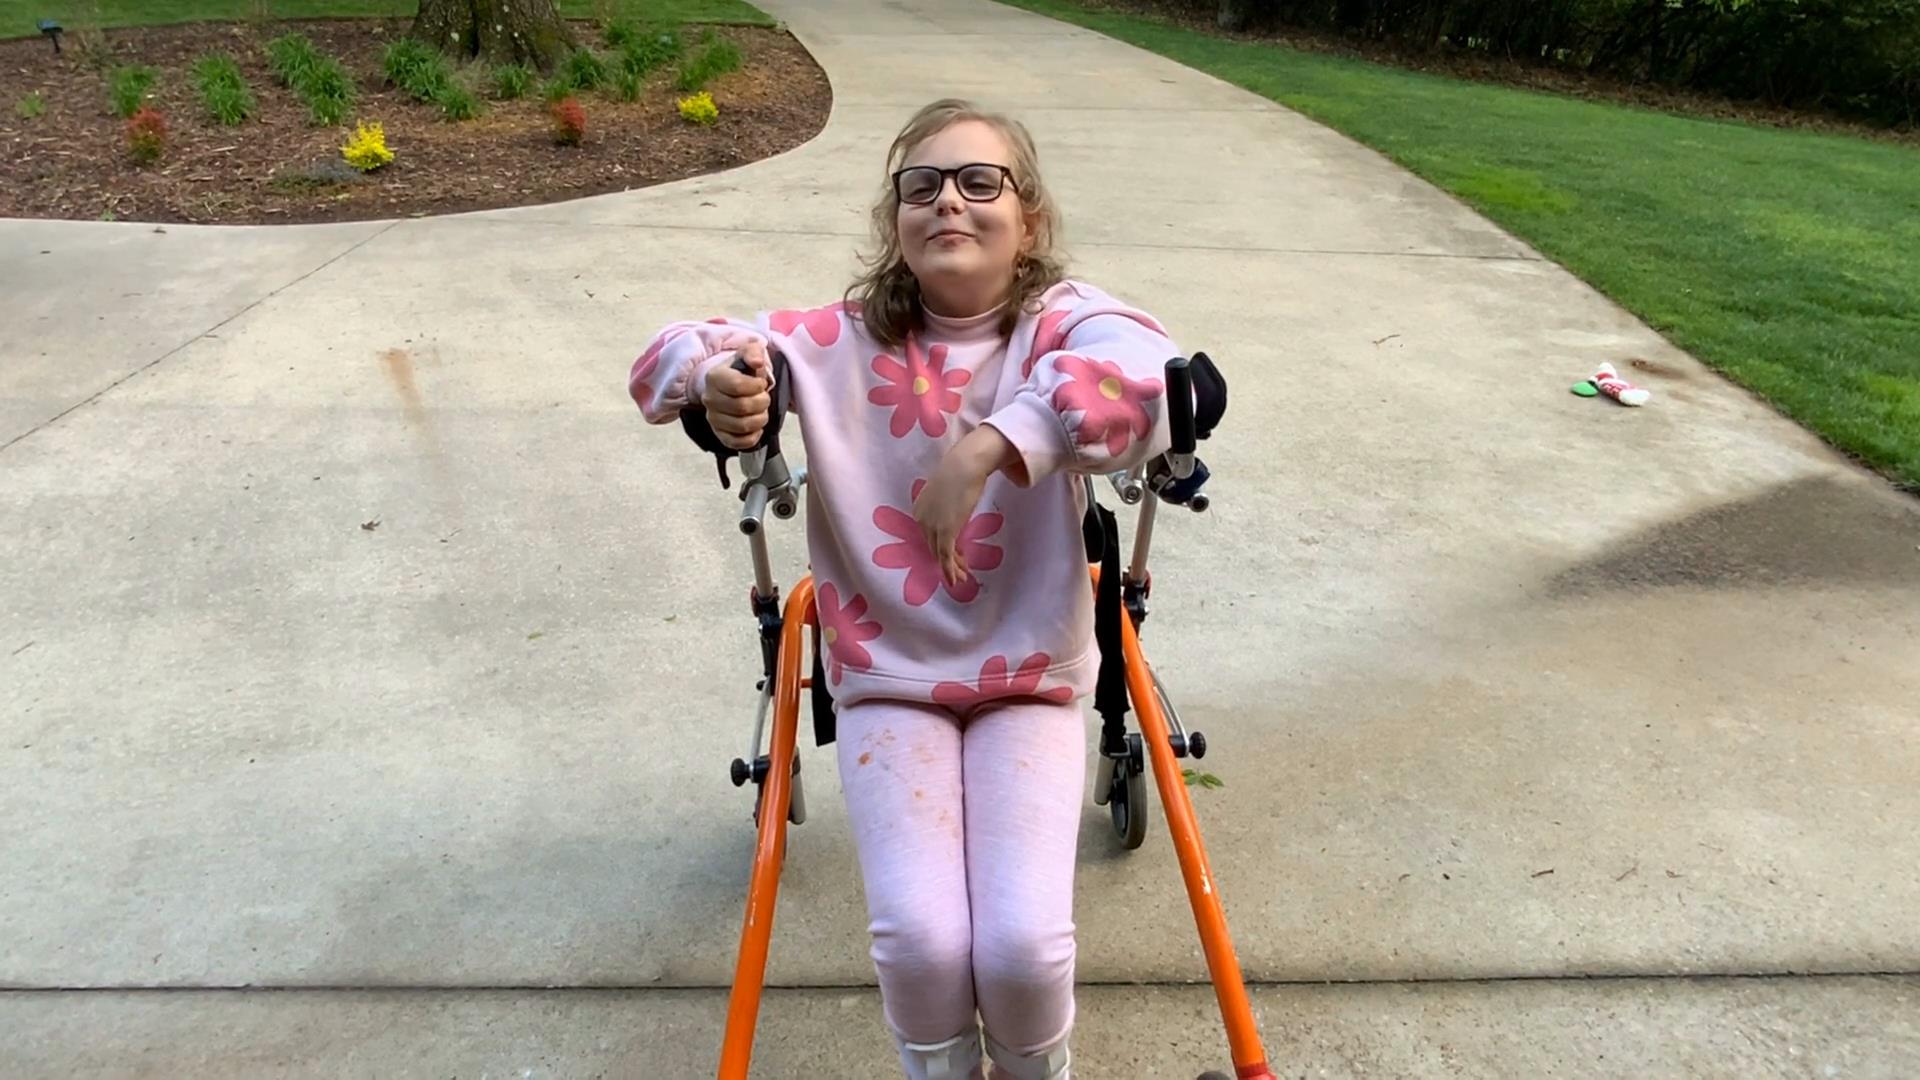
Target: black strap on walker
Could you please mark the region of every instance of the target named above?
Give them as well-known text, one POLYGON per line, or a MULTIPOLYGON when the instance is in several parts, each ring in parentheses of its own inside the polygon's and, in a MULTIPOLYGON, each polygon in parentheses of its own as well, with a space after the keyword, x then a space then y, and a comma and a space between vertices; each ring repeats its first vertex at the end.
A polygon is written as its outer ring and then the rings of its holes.
POLYGON ((832 696, 829 689, 823 656, 820 630, 817 624, 814 629, 813 652, 813 666, 811 680, 811 710, 817 746, 825 746, 834 742, 836 738, 836 716, 832 696))
POLYGON ((1095 686, 1094 705, 1103 722, 1101 748, 1116 749, 1124 740, 1124 725, 1129 706, 1123 650, 1121 619, 1126 617, 1122 607, 1121 579, 1117 519, 1114 513, 1095 501, 1090 501, 1082 526, 1089 561, 1100 563, 1100 574, 1095 596, 1094 631, 1100 657, 1095 686))
MULTIPOLYGON (((716 466, 723 489, 730 489, 731 482, 726 463, 741 452, 722 442, 712 428, 703 405, 691 401, 681 410, 680 419, 684 432, 702 450, 715 456, 716 466)), ((769 411, 769 420, 761 442, 770 457, 779 454, 779 433, 790 402, 791 388, 788 376, 788 363, 782 351, 769 346, 769 355, 773 384, 773 403, 769 411)), ((745 363, 737 360, 734 365, 737 369, 745 363)))

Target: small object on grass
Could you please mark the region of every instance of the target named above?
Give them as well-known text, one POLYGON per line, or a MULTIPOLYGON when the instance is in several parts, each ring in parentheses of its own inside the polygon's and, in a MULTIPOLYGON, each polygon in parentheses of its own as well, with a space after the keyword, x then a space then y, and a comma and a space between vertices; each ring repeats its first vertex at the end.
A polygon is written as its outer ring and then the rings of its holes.
POLYGON ((1601 392, 1592 380, 1583 380, 1572 385, 1571 392, 1577 396, 1590 398, 1596 396, 1601 392))
POLYGON ((1611 363, 1601 363, 1592 380, 1601 392, 1627 406, 1642 406, 1650 400, 1650 391, 1633 385, 1620 377, 1611 363))

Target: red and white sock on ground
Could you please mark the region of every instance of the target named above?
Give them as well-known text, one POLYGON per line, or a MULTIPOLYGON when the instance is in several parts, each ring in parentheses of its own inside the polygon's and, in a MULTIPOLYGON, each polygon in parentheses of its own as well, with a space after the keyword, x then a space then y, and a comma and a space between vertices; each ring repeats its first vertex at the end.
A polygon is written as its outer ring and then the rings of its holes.
POLYGON ((1612 364, 1602 362, 1592 380, 1601 391, 1621 404, 1629 406, 1642 406, 1650 400, 1651 395, 1649 390, 1634 385, 1621 378, 1612 364))

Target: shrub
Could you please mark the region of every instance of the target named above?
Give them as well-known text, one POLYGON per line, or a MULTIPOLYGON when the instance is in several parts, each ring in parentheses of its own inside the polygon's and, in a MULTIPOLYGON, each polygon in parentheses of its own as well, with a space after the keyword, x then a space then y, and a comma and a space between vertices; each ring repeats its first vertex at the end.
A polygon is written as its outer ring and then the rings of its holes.
POLYGON ((643 76, 679 58, 683 51, 683 45, 678 35, 671 30, 651 32, 620 47, 619 67, 624 71, 643 76))
POLYGON ((678 100, 678 110, 681 117, 689 122, 704 126, 714 124, 718 118, 718 109, 709 92, 703 91, 678 100))
POLYGON ((374 171, 392 162, 395 156, 386 145, 383 126, 379 123, 358 125, 353 135, 341 149, 343 159, 351 166, 363 173, 374 171))
POLYGON ((157 160, 163 153, 168 133, 167 124, 162 113, 150 106, 141 106, 131 115, 126 125, 126 136, 130 154, 138 164, 149 164, 157 160))
POLYGON ((532 69, 525 65, 511 63, 496 67, 493 72, 493 84, 495 96, 501 100, 516 100, 524 97, 533 89, 534 75, 532 69))
POLYGON ((297 91, 299 86, 319 63, 321 56, 311 40, 299 33, 289 33, 267 43, 268 67, 282 84, 297 91))
POLYGON ((632 102, 639 100, 644 89, 644 78, 635 72, 623 70, 613 72, 610 85, 613 95, 621 101, 632 102))
POLYGON ((453 81, 451 69, 443 55, 423 42, 412 38, 404 38, 389 44, 383 55, 383 70, 386 81, 420 102, 433 102, 442 89, 453 81))
POLYGON ((564 81, 574 90, 590 90, 600 88, 608 79, 608 70, 603 60, 589 49, 582 47, 570 54, 562 63, 556 75, 557 79, 564 81))
POLYGON ((727 39, 712 39, 683 64, 676 82, 677 87, 684 91, 698 91, 718 76, 738 70, 743 66, 744 56, 737 44, 727 39))
POLYGON ((115 68, 109 75, 109 98, 115 115, 123 118, 131 118, 143 105, 146 97, 157 79, 157 72, 153 68, 143 65, 129 65, 115 68))
POLYGON ((290 88, 308 107, 311 121, 317 126, 333 126, 343 123, 352 110, 356 89, 350 74, 337 59, 320 53, 309 39, 299 33, 291 33, 270 41, 267 47, 268 64, 277 79, 290 88))
POLYGON ((432 98, 432 103, 439 108, 444 118, 451 121, 465 121, 477 118, 481 112, 481 104, 477 96, 466 86, 456 81, 449 80, 441 85, 432 98))
POLYGON ((631 20, 623 17, 612 20, 603 27, 601 36, 603 44, 610 49, 623 49, 641 37, 643 32, 638 25, 631 20))
POLYGON ((324 57, 308 77, 303 87, 299 89, 309 108, 310 117, 315 125, 332 126, 343 123, 351 113, 355 96, 355 88, 351 77, 340 63, 332 57, 324 57))
POLYGON ((1282 24, 1419 51, 1451 49, 1672 86, 1795 107, 1830 108, 1895 124, 1920 122, 1920 2, 1903 0, 1338 0, 1157 0, 1155 7, 1214 12, 1218 26, 1231 30, 1282 24))
POLYGON ((227 126, 239 125, 256 111, 256 102, 245 82, 237 63, 228 54, 209 54, 196 63, 193 72, 202 100, 211 116, 217 123, 227 126))
POLYGON ((583 141, 586 129, 586 113, 576 98, 569 96, 554 103, 551 108, 554 125, 554 140, 563 145, 578 145, 583 141))
POLYGON ((38 91, 33 91, 23 96, 16 105, 16 114, 23 119, 36 119, 45 113, 46 107, 43 95, 38 91))

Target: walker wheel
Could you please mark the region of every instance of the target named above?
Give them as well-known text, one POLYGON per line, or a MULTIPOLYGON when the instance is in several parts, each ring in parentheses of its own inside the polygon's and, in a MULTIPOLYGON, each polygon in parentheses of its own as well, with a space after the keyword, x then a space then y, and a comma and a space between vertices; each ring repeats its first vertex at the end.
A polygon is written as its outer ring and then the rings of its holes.
POLYGON ((1129 753, 1126 758, 1114 760, 1111 768, 1107 797, 1113 827, 1125 850, 1135 850, 1143 845, 1147 831, 1148 801, 1141 740, 1139 734, 1128 734, 1129 753))

